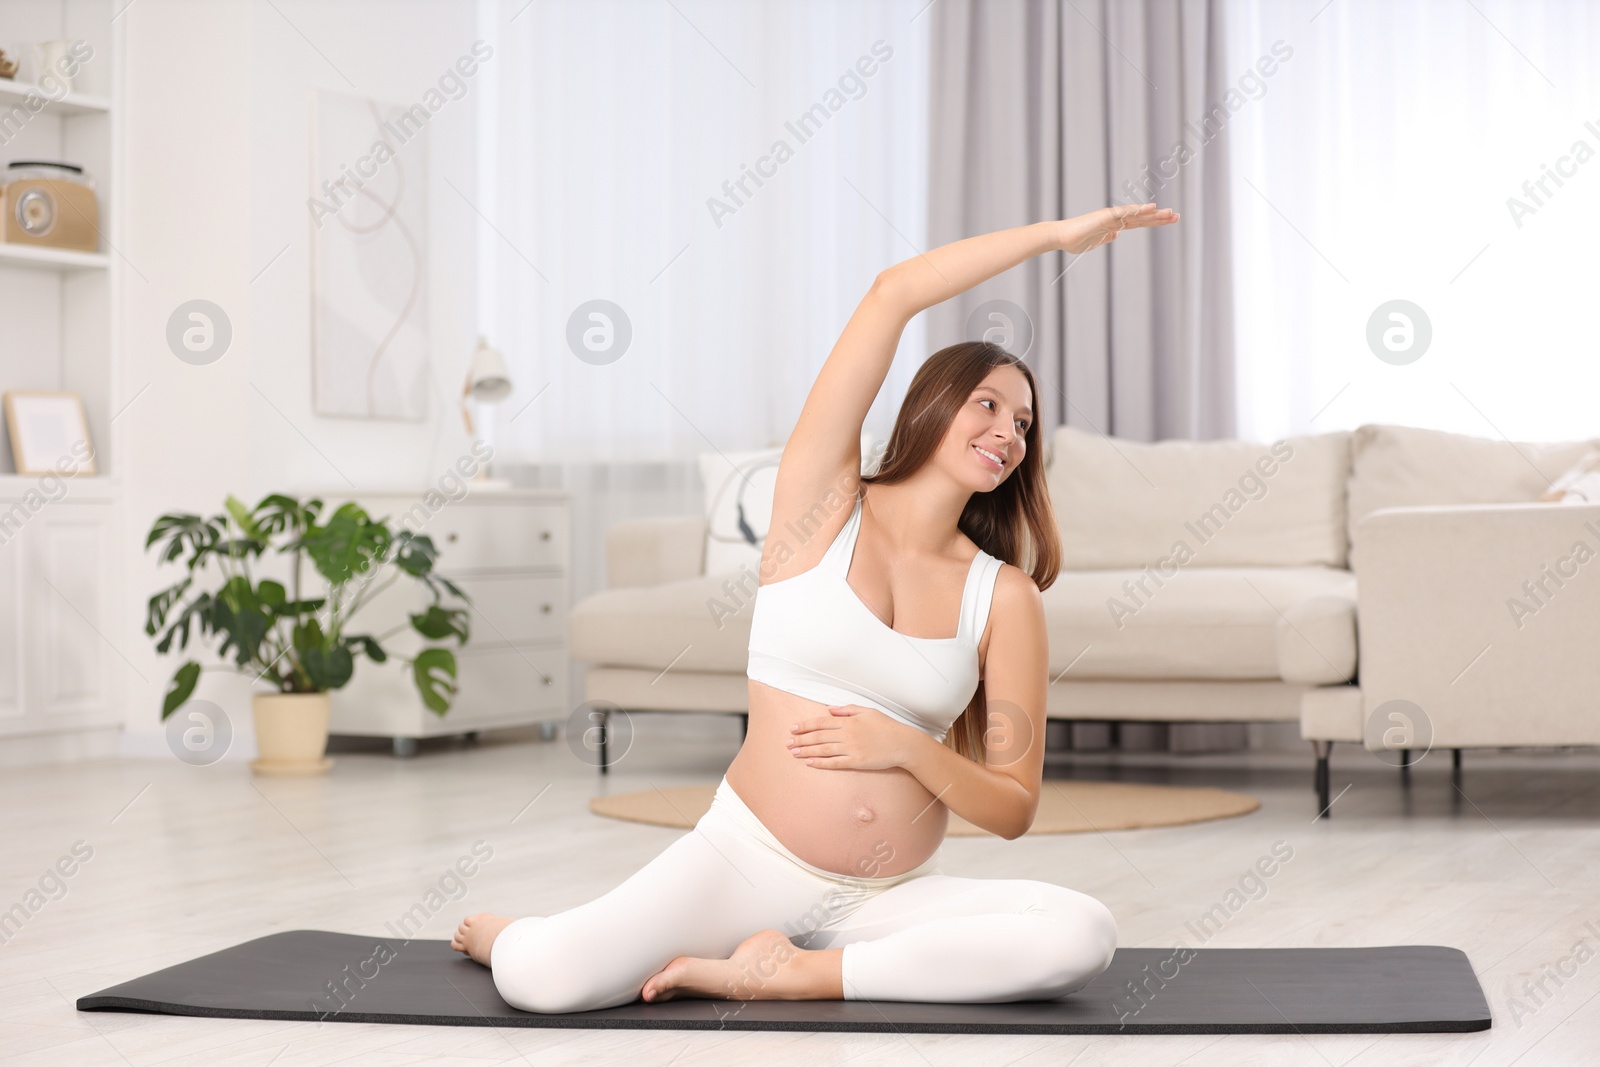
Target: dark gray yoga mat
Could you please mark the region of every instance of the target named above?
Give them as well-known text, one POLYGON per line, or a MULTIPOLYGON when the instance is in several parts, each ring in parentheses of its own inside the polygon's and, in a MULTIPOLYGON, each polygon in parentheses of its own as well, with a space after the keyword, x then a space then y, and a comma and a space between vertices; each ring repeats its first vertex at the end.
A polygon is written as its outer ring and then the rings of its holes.
POLYGON ((308 930, 273 934, 149 974, 78 999, 80 1011, 128 1011, 229 1018, 522 1027, 1056 1034, 1353 1033, 1466 1032, 1488 1029, 1492 1021, 1484 993, 1463 951, 1443 946, 1234 949, 1119 948, 1110 969, 1083 989, 1059 1000, 982 1004, 875 1001, 744 1001, 691 998, 560 1015, 521 1012, 500 999, 489 971, 437 940, 401 940, 308 930))

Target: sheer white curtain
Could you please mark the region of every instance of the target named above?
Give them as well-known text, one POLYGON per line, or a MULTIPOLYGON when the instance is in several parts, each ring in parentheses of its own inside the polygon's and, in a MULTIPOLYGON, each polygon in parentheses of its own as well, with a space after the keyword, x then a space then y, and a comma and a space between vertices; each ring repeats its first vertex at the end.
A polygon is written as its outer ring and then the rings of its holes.
POLYGON ((1385 421, 1513 440, 1572 439, 1596 434, 1600 376, 1595 344, 1600 175, 1600 5, 1576 0, 1332 0, 1236 0, 1228 13, 1230 67, 1242 73, 1280 39, 1294 52, 1232 120, 1240 436, 1259 440, 1385 421), (1401 364, 1378 358, 1367 342, 1368 321, 1379 306, 1398 298, 1418 305, 1431 323, 1431 343, 1417 360, 1401 364))
MULTIPOLYGON (((757 447, 785 440, 823 360, 877 271, 926 248, 926 0, 771 0, 758 4, 728 0, 482 0, 479 31, 495 48, 480 103, 481 183, 470 195, 480 215, 481 319, 509 362, 517 393, 494 412, 493 443, 500 460, 533 464, 691 464, 697 452, 757 447), (573 312, 595 299, 617 305, 632 331, 620 358, 575 353, 568 340, 573 312)), ((926 355, 920 318, 903 334, 901 355, 869 419, 869 428, 884 434, 912 373, 926 355)), ((599 340, 622 319, 603 311, 575 327, 599 340)))
MULTIPOLYGON (((457 191, 478 214, 479 322, 507 359, 516 392, 483 419, 498 471, 521 486, 564 490, 569 496, 574 537, 570 595, 575 601, 604 586, 604 530, 624 519, 703 512, 697 455, 766 446, 786 439, 827 353, 878 270, 926 249, 927 0, 766 0, 478 0, 479 34, 495 51, 479 73, 479 184, 457 191), (573 312, 594 299, 609 301, 625 313, 633 336, 620 358, 575 353, 567 338, 573 312)), ((912 374, 927 354, 921 315, 905 329, 898 360, 868 418, 868 430, 885 436, 912 374)), ((587 319, 579 329, 606 329, 605 320, 587 319)))

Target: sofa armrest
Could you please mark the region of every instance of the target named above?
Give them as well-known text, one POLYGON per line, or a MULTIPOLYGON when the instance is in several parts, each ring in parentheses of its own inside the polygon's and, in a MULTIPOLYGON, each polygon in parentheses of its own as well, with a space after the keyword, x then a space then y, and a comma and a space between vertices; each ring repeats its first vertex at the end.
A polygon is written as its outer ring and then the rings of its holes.
POLYGON ((607 588, 646 586, 703 575, 706 520, 702 515, 641 518, 617 522, 608 527, 605 537, 605 552, 607 588))
POLYGON ((1600 505, 1513 504, 1390 508, 1372 512, 1356 528, 1362 545, 1357 585, 1359 661, 1364 723, 1387 701, 1405 699, 1421 708, 1434 747, 1600 744, 1600 660, 1595 647, 1600 635, 1600 505))

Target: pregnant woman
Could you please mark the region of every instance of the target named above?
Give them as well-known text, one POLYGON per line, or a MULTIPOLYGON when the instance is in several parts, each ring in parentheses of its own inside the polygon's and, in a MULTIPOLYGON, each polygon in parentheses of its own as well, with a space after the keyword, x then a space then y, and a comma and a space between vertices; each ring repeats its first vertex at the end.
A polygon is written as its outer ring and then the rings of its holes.
POLYGON ((1179 215, 1146 203, 964 238, 880 272, 818 374, 782 455, 751 619, 747 736, 699 823, 619 886, 591 902, 551 916, 474 915, 461 922, 451 946, 490 968, 499 993, 515 1008, 542 1013, 578 1012, 676 997, 991 1002, 1054 998, 1076 991, 1108 967, 1116 946, 1116 923, 1103 903, 1074 889, 1038 880, 952 877, 937 866, 950 811, 1008 840, 1025 834, 1036 813, 1042 776, 1048 650, 1041 595, 1058 573, 1059 545, 1046 488, 1032 372, 1022 360, 986 341, 958 343, 929 356, 914 375, 876 474, 860 476, 862 425, 912 316, 1036 255, 1061 250, 1081 255, 1132 228, 1172 224, 1179 215))

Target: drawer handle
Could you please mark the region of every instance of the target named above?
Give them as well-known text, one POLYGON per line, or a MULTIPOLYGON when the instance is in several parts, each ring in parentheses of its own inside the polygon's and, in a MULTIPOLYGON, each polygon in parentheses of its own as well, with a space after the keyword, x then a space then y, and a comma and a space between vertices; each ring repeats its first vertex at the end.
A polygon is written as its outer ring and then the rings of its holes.
POLYGON ((553 679, 549 676, 543 676, 543 684, 548 686, 553 684, 553 679))
POLYGON ((449 532, 446 537, 447 542, 452 543, 458 542, 459 535, 455 532, 449 532))
POLYGON ((551 539, 551 531, 547 530, 543 530, 540 534, 540 540, 547 541, 551 539))
POLYGON ((546 603, 541 606, 541 612, 547 614, 552 611, 552 606, 550 603, 546 603))

